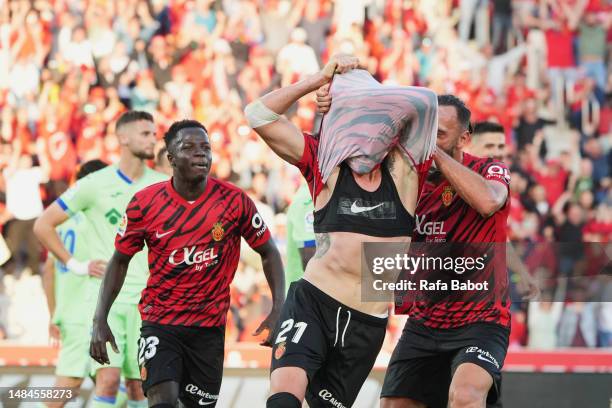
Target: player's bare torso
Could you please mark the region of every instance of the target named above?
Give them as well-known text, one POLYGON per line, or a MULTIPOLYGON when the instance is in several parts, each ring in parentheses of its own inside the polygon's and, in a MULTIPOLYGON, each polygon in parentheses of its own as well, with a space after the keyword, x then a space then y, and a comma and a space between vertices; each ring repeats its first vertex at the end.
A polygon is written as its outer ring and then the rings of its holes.
MULTIPOLYGON (((361 297, 362 274, 361 267, 361 260, 362 242, 401 242, 410 243, 412 231, 406 231, 406 235, 398 237, 377 237, 351 232, 342 232, 320 233, 316 234, 317 251, 306 267, 304 276, 307 280, 345 305, 368 314, 384 314, 387 310, 388 304, 384 302, 362 302, 361 297)), ((397 149, 392 149, 384 165, 388 166, 394 183, 402 203, 407 211, 411 214, 415 212, 418 189, 418 176, 412 165, 397 149)), ((315 211, 324 207, 329 201, 334 190, 339 173, 338 167, 329 178, 316 200, 315 211)), ((353 174, 358 185, 363 189, 369 191, 375 191, 382 181, 379 170, 379 177, 368 175, 360 176, 353 174)))

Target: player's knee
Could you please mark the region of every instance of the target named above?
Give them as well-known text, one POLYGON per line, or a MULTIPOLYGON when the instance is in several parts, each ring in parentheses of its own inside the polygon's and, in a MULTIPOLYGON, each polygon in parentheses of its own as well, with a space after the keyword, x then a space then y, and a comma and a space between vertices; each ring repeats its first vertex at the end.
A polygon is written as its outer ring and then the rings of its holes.
POLYGON ((144 393, 142 387, 142 382, 139 380, 125 380, 126 392, 130 400, 135 400, 137 401, 145 399, 144 393))
POLYGON ((120 370, 115 368, 102 368, 97 371, 96 376, 96 394, 99 396, 115 396, 118 392, 120 380, 120 370))
POLYGON ((279 393, 289 393, 297 397, 298 399, 303 400, 305 395, 306 388, 308 384, 308 379, 306 373, 303 369, 295 367, 281 367, 272 371, 270 381, 270 393, 273 395, 279 393))
POLYGON ((266 404, 266 408, 301 408, 302 404, 300 400, 296 396, 291 393, 287 392, 281 392, 272 395, 268 398, 266 404))
POLYGON ((449 408, 484 408, 486 405, 486 393, 483 393, 478 387, 468 384, 458 384, 450 388, 449 395, 449 408))
POLYGON ((150 407, 154 407, 159 405, 168 404, 172 405, 173 407, 177 405, 179 390, 179 384, 174 381, 167 381, 158 384, 150 388, 147 392, 147 396, 148 402, 150 407))

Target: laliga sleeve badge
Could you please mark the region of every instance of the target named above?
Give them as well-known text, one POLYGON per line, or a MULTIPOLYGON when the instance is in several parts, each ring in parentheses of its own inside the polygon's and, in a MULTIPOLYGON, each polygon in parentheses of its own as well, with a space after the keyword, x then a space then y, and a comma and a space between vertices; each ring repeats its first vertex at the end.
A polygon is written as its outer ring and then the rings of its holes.
POLYGON ((213 225, 212 231, 211 229, 212 236, 215 241, 219 241, 223 238, 224 234, 224 229, 221 223, 219 222, 218 222, 213 225))
POLYGON ((276 347, 274 354, 275 359, 279 360, 284 354, 286 350, 286 342, 280 342, 276 347))
POLYGON ((128 223, 128 219, 126 214, 124 214, 120 223, 118 227, 117 232, 119 235, 123 237, 126 231, 128 223))
POLYGON ((146 381, 147 377, 147 370, 145 366, 143 365, 141 368, 140 372, 141 378, 142 381, 146 381))
POLYGON ((441 195, 442 202, 445 206, 449 206, 450 205, 452 201, 454 196, 454 192, 451 186, 446 186, 443 190, 442 194, 441 195))

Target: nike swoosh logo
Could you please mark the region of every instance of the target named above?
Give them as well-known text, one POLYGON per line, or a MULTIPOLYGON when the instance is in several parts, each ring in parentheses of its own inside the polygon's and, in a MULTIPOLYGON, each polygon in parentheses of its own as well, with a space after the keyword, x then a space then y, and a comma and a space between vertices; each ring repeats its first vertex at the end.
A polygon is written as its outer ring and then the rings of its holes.
POLYGON ((484 357, 480 354, 478 354, 477 357, 479 359, 490 363, 494 365, 495 366, 497 366, 497 364, 493 361, 485 357, 484 357))
POLYGON ((172 231, 168 231, 162 234, 160 234, 160 233, 156 231, 156 238, 160 239, 161 238, 173 232, 175 230, 170 230, 172 231))
POLYGON ((215 403, 217 401, 203 402, 201 398, 198 402, 198 404, 202 406, 206 405, 210 405, 215 403))
POLYGON ((383 205, 385 203, 381 203, 377 205, 368 207, 364 207, 358 206, 356 201, 354 202, 353 202, 351 207, 350 209, 352 213, 360 213, 368 211, 370 211, 383 205))

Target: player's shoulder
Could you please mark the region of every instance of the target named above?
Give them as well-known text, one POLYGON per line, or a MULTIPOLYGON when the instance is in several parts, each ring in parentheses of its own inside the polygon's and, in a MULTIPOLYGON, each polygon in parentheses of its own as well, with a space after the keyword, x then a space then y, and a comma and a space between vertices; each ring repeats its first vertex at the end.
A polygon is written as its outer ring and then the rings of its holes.
POLYGON ((464 165, 475 171, 481 171, 493 165, 497 165, 503 168, 508 167, 504 163, 498 160, 488 157, 481 157, 469 154, 464 152, 464 156, 463 161, 464 165))
POLYGON ((216 190, 220 192, 226 193, 229 189, 229 192, 241 195, 246 196, 246 192, 242 189, 234 184, 230 182, 218 179, 219 178, 209 177, 208 179, 208 183, 211 183, 212 190, 216 190))
POLYGON ((77 185, 82 185, 90 183, 99 185, 107 183, 116 183, 116 173, 118 169, 115 165, 110 165, 91 173, 76 182, 77 185))
POLYGON ((170 180, 161 180, 163 181, 158 181, 145 187, 134 194, 134 198, 138 200, 147 199, 145 198, 157 195, 160 191, 165 189, 169 187, 170 180))

